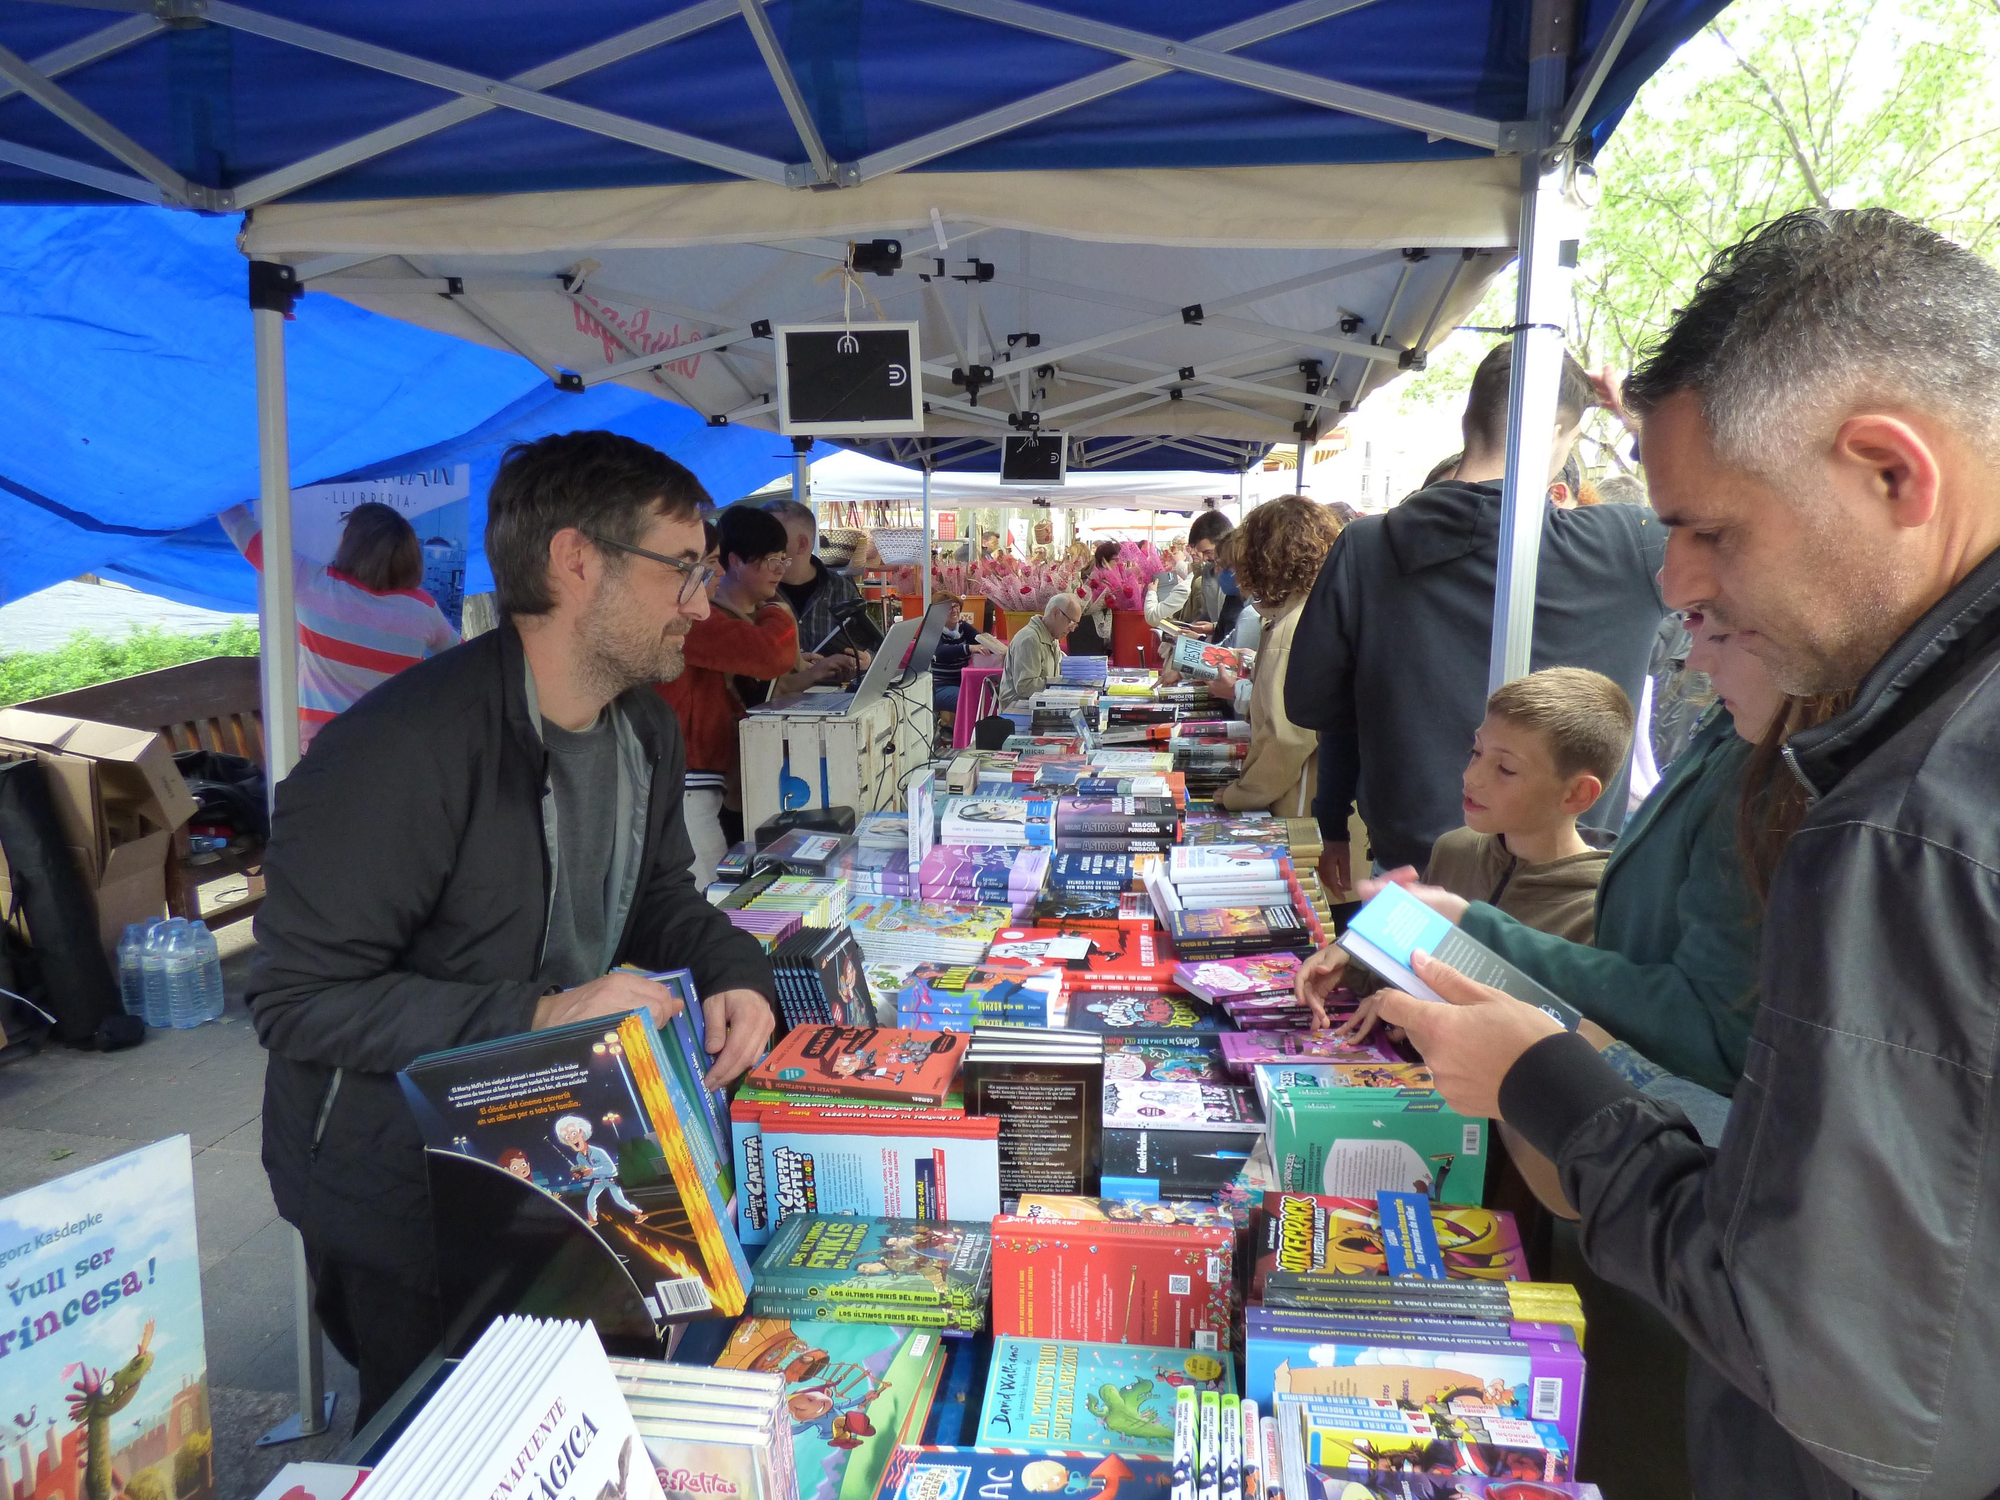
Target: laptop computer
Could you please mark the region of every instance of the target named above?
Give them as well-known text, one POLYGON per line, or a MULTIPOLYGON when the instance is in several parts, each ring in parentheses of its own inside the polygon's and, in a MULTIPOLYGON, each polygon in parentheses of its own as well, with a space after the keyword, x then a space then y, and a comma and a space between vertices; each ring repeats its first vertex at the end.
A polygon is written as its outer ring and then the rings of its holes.
POLYGON ((884 695, 892 685, 930 670, 949 606, 937 602, 919 620, 903 620, 893 626, 857 687, 851 691, 828 688, 813 688, 770 701, 750 711, 754 715, 782 715, 792 717, 834 717, 860 713, 884 695))

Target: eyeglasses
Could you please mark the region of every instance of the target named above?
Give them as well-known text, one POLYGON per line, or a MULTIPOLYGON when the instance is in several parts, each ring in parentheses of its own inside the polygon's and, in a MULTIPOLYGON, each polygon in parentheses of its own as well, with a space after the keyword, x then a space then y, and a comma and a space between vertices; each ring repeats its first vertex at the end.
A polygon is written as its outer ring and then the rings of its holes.
POLYGON ((593 533, 584 533, 590 540, 600 547, 652 560, 679 571, 683 576, 677 602, 684 604, 691 602, 717 574, 715 569, 702 563, 694 563, 609 539, 593 533))

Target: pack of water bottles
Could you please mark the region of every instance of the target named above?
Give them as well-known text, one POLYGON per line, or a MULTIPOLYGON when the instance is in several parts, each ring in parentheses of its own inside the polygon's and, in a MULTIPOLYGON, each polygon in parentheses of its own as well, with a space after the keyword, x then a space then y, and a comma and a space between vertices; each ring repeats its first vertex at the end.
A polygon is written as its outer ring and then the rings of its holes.
POLYGON ((217 940, 205 924, 177 917, 127 925, 117 951, 124 1009, 152 1027, 187 1029, 222 1017, 224 1006, 224 990, 217 940))

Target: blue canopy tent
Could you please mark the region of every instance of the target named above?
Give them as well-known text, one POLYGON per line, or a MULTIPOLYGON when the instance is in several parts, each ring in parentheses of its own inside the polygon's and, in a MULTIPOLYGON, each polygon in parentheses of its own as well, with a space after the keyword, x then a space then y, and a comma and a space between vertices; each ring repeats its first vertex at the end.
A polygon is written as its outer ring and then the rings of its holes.
MULTIPOLYGON (((524 358, 552 385, 580 393, 619 383, 682 403, 712 424, 774 427, 771 324, 888 315, 920 324, 927 419, 894 456, 929 468, 1037 419, 1108 463, 1155 449, 1166 463, 1241 459, 1256 444, 1312 440, 1441 340, 1511 257, 1521 260, 1492 672, 1496 682, 1526 670, 1552 412, 1576 230, 1570 187, 1647 76, 1726 0, 1182 0, 1074 0, 1066 9, 1011 0, 615 0, 573 7, 447 0, 292 0, 281 14, 227 0, 1 1, 0 200, 114 198, 247 215, 265 513, 284 516, 289 483, 285 316, 308 289, 524 358), (880 240, 879 275, 849 276, 854 243, 880 240)), ((267 732, 290 724, 290 654, 265 651, 267 732)), ((290 618, 288 569, 264 577, 264 618, 290 618)))

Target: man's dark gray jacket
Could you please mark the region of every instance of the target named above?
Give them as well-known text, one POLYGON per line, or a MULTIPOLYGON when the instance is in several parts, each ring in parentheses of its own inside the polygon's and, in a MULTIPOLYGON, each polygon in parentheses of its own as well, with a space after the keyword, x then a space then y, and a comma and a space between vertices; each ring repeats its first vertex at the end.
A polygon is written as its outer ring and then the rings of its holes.
MULTIPOLYGON (((1288 717, 1320 735, 1316 815, 1327 841, 1346 843, 1348 812, 1358 799, 1374 858, 1385 867, 1426 867, 1434 840, 1463 823, 1461 778, 1486 698, 1498 550, 1500 489, 1448 480, 1413 495, 1382 516, 1361 518, 1344 529, 1324 563, 1296 630, 1284 695, 1288 717)), ((1657 585, 1666 531, 1649 509, 1617 503, 1566 511, 1545 503, 1530 668, 1589 667, 1613 679, 1638 707, 1653 639, 1665 609, 1657 585)), ((1615 831, 1625 821, 1626 779, 1622 769, 1583 823, 1615 831)))
MULTIPOLYGON (((432 1279, 432 1252, 421 1137, 393 1077, 419 1054, 527 1031, 543 986, 536 981, 546 924, 550 871, 542 815, 547 753, 529 715, 523 647, 509 624, 395 676, 320 730, 311 751, 279 786, 266 869, 268 895, 255 923, 260 958, 248 995, 267 1060, 263 1154, 278 1209, 321 1255, 426 1288, 432 1279)), ((771 969, 755 941, 734 929, 694 886, 682 805, 684 743, 672 709, 648 686, 623 694, 617 705, 651 768, 636 886, 616 957, 650 969, 692 968, 701 994, 742 987, 773 995, 771 969)))
POLYGON ((1848 713, 1794 737, 1789 754, 1816 799, 1778 866, 1763 927, 1759 1010, 1722 1144, 1709 1152, 1675 1107, 1635 1094, 1584 1039, 1567 1033, 1538 1042, 1510 1069, 1499 1094, 1504 1117, 1558 1164, 1593 1269, 1660 1306, 1698 1355, 1689 1376, 1690 1463, 1701 1500, 1786 1500, 1862 1494, 1878 1500, 1975 1500, 2000 1491, 2000 1095, 2000 556, 1993 554, 1931 611, 1867 674, 1848 713))

